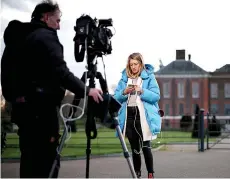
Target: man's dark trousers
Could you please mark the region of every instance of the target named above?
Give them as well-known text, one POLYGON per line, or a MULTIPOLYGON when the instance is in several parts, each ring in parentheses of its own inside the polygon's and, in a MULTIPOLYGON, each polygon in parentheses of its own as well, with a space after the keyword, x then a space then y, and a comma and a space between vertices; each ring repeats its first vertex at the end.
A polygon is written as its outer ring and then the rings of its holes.
MULTIPOLYGON (((18 133, 19 137, 19 144, 21 153, 20 166, 20 178, 48 178, 52 165, 57 154, 57 150, 59 134, 57 109, 57 106, 49 104, 44 103, 40 105, 36 104, 22 103, 13 106, 12 117, 16 118, 18 125, 19 129, 18 133), (55 139, 54 141, 50 141, 53 136, 55 139)), ((55 170, 53 177, 57 179, 60 166, 60 161, 58 161, 58 164, 55 170)))

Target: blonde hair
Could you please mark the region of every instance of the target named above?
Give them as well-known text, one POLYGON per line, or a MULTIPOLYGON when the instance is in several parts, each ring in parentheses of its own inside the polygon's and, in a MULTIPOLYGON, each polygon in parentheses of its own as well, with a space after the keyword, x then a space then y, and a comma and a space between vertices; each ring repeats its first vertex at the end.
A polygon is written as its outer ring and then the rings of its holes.
POLYGON ((139 53, 133 53, 129 55, 128 60, 126 67, 126 71, 128 78, 135 78, 139 76, 142 71, 145 67, 144 66, 143 58, 141 54, 139 53), (141 67, 138 73, 134 75, 132 72, 131 68, 130 67, 130 61, 131 59, 136 60, 138 61, 141 66, 141 67))

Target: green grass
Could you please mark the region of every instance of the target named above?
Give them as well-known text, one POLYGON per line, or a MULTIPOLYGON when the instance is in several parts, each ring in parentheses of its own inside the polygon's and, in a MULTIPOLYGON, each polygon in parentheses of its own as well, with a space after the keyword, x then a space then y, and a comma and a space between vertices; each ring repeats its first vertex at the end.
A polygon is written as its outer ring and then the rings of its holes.
MULTIPOLYGON (((120 142, 119 138, 115 138, 115 130, 111 130, 107 128, 102 128, 98 129, 98 135, 96 139, 92 139, 91 142, 91 154, 94 155, 102 155, 114 153, 122 153, 123 151, 120 142)), ((62 156, 80 157, 86 155, 85 152, 87 142, 85 132, 81 131, 78 132, 73 134, 71 134, 71 139, 67 141, 62 151, 62 156)), ((154 148, 160 146, 158 145, 173 143, 181 143, 196 142, 199 140, 191 138, 191 132, 166 131, 164 133, 164 131, 159 134, 157 139, 152 142, 152 147, 154 148)), ((20 156, 20 151, 18 147, 18 136, 15 134, 8 134, 7 137, 7 145, 8 145, 4 152, 2 156, 4 158, 12 158, 16 157, 16 158, 20 156)), ((125 139, 126 141, 127 146, 130 152, 130 147, 127 139, 125 139)), ((210 139, 210 141, 214 140, 216 139, 210 139)))

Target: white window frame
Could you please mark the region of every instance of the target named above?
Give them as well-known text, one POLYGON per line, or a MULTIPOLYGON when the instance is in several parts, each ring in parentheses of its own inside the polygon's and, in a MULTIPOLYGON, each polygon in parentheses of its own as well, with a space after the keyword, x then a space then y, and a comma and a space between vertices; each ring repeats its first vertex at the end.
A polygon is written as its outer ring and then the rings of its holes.
POLYGON ((184 82, 178 82, 177 85, 177 94, 178 98, 184 98, 185 94, 185 89, 184 82))

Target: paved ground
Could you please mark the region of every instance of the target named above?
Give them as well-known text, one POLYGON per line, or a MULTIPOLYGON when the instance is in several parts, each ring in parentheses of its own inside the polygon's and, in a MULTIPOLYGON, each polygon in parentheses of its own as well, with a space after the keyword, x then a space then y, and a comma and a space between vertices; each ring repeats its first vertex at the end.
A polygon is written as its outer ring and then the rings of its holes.
MULTIPOLYGON (((223 149, 213 149, 203 152, 197 152, 197 146, 168 146, 166 149, 168 150, 157 151, 153 152, 156 175, 156 178, 230 178, 230 144, 224 146, 223 149)), ((112 157, 108 158, 99 158, 90 160, 90 177, 99 178, 126 178, 131 177, 130 171, 126 159, 123 157, 112 157)), ((72 161, 62 161, 60 173, 59 177, 64 178, 79 178, 77 177, 85 178, 85 160, 74 160, 72 161)), ((3 178, 12 178, 19 177, 18 172, 19 163, 3 163, 1 172, 3 178)), ((142 177, 146 177, 146 173, 144 159, 142 164, 143 173, 142 177)))

